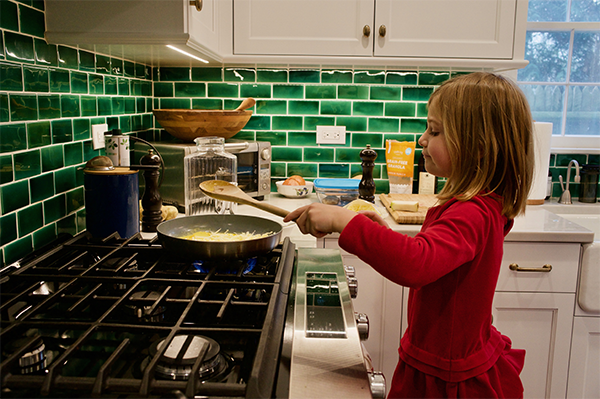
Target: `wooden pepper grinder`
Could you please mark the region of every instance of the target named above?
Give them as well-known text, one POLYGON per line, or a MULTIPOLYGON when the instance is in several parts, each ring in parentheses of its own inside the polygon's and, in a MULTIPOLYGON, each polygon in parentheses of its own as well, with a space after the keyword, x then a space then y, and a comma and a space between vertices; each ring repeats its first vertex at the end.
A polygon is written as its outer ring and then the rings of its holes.
POLYGON ((377 157, 376 151, 372 149, 368 143, 365 150, 364 148, 360 153, 360 157, 362 160, 361 164, 363 172, 361 180, 359 184, 359 198, 369 202, 374 203, 375 184, 373 178, 374 161, 377 157))
POLYGON ((145 190, 141 201, 143 209, 142 213, 141 226, 143 232, 156 232, 158 224, 162 223, 162 199, 159 190, 159 166, 162 162, 160 156, 154 153, 152 149, 149 149, 147 154, 140 159, 140 164, 146 166, 151 166, 148 168, 144 168, 145 190))

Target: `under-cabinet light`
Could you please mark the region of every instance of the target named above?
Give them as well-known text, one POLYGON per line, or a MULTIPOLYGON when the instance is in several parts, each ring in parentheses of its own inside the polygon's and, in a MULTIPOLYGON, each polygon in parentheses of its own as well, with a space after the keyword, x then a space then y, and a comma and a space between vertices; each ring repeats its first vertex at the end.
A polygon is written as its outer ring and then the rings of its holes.
POLYGON ((195 59, 204 63, 209 63, 209 61, 203 59, 184 51, 171 45, 167 45, 167 47, 179 52, 190 57, 195 59))

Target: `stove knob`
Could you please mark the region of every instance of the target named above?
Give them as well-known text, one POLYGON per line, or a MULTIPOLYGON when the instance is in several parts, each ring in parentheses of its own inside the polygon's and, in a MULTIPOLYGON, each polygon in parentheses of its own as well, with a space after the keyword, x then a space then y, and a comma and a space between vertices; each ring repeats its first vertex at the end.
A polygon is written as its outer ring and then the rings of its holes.
POLYGON ((360 340, 364 341, 368 340, 369 334, 369 322, 368 317, 366 314, 362 313, 355 313, 355 318, 358 332, 360 340))
POLYGON ((382 372, 375 371, 369 373, 370 379, 370 386, 372 394, 373 399, 385 399, 386 395, 386 384, 385 377, 382 372))
POLYGON ((355 277, 355 268, 352 266, 348 266, 344 265, 345 272, 347 277, 355 277))
POLYGON ((347 277, 347 279, 350 295, 352 299, 356 298, 358 294, 358 281, 356 278, 352 277, 347 277))

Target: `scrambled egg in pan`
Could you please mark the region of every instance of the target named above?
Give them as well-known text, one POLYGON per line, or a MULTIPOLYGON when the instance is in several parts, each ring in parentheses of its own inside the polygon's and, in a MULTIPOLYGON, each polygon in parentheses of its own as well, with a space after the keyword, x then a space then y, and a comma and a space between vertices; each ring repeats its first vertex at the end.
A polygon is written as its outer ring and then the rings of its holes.
POLYGON ((273 234, 273 232, 269 232, 261 234, 257 234, 254 232, 230 233, 227 229, 225 232, 221 232, 218 230, 214 232, 210 231, 201 231, 188 235, 179 237, 179 238, 192 240, 197 241, 213 241, 224 242, 243 241, 267 237, 273 234))

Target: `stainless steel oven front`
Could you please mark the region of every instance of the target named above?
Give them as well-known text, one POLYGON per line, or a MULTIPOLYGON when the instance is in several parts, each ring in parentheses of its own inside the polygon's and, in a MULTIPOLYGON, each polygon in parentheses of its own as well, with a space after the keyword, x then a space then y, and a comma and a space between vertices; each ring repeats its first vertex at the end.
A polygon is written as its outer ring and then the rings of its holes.
MULTIPOLYGON (((252 197, 261 200, 271 191, 271 142, 255 141, 249 141, 230 139, 225 142, 225 150, 237 156, 238 170, 238 186, 246 193, 252 197)), ((181 211, 184 207, 185 202, 184 165, 184 157, 194 151, 197 146, 193 143, 153 142, 152 144, 157 150, 164 161, 165 170, 160 189, 160 193, 164 203, 178 207, 181 211)), ((147 146, 137 143, 134 148, 136 160, 147 152, 147 146)))
POLYGON ((295 399, 325 397, 333 397, 374 399, 384 398, 386 389, 384 374, 371 370, 360 341, 368 339, 368 319, 366 315, 354 313, 351 299, 356 293, 356 280, 343 264, 339 250, 316 248, 299 248, 288 301, 288 307, 282 345, 276 398, 295 399))

